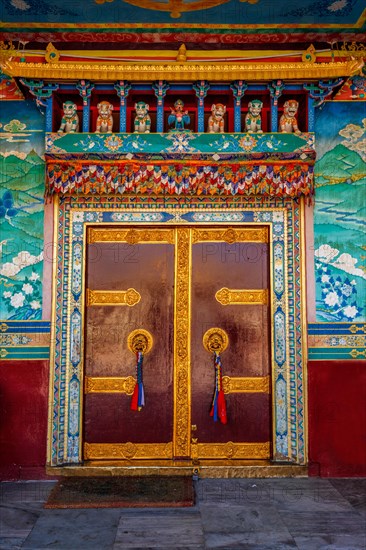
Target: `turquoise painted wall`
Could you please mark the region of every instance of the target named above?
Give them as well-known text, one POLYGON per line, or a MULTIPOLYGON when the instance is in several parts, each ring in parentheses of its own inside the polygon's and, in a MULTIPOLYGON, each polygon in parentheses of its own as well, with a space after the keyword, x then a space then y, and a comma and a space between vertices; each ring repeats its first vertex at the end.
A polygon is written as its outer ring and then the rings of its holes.
POLYGON ((366 183, 366 102, 347 102, 329 102, 317 113, 316 126, 316 138, 317 160, 315 167, 315 183, 316 189, 314 219, 316 285, 316 321, 321 322, 364 322, 366 318, 366 183))
POLYGON ((43 269, 44 173, 44 117, 38 110, 33 101, 5 101, 0 104, 0 267, 0 320, 23 320, 42 319, 42 273, 43 269))

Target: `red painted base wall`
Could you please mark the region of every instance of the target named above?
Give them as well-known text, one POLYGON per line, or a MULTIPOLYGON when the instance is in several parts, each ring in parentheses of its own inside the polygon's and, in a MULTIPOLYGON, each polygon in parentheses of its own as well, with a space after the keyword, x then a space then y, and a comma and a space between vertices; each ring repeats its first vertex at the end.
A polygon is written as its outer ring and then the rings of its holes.
MULTIPOLYGON (((309 476, 338 477, 366 476, 366 368, 365 361, 324 361, 308 363, 308 380, 309 476)), ((1 361, 0 366, 0 479, 38 479, 47 477, 45 471, 46 455, 48 392, 48 378, 49 366, 47 361, 1 361)))
POLYGON ((343 477, 366 476, 366 361, 320 361, 309 362, 308 369, 309 455, 309 475, 327 477, 343 477))
POLYGON ((48 361, 0 361, 0 479, 12 480, 21 479, 38 479, 47 477, 45 472, 48 406, 48 385, 49 365, 48 361))

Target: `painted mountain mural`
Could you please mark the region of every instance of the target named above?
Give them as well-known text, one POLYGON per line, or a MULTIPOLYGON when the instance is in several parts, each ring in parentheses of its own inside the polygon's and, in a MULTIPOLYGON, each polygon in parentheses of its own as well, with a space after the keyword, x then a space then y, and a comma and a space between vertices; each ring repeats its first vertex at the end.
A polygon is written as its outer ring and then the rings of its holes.
MULTIPOLYGON (((316 196, 314 218, 316 285, 316 316, 318 322, 364 322, 366 317, 365 313, 366 295, 366 248, 365 244, 366 222, 366 164, 362 150, 365 143, 365 127, 366 119, 360 120, 363 109, 358 108, 354 118, 345 125, 343 116, 334 119, 334 105, 332 105, 333 115, 332 121, 338 122, 338 137, 343 140, 328 151, 316 162, 315 172, 316 176, 316 196)), ((321 133, 321 116, 318 126, 321 133)), ((354 105, 350 106, 350 115, 354 105)))
POLYGON ((43 234, 44 186, 44 161, 41 156, 44 135, 39 127, 43 122, 41 115, 30 107, 30 111, 23 103, 18 103, 15 111, 8 101, 7 109, 2 110, 0 124, 0 138, 2 142, 0 162, 0 320, 20 320, 41 319, 42 311, 43 234), (26 123, 19 120, 24 107, 27 111, 26 123), (30 123, 32 128, 27 130, 30 123))

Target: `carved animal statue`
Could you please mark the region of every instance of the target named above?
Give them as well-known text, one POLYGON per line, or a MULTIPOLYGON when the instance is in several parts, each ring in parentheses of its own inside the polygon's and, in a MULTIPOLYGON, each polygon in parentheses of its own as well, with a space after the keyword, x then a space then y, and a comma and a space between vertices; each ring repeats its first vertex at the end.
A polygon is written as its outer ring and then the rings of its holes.
POLYGON ((280 119, 280 131, 283 133, 291 133, 293 132, 299 135, 301 132, 298 127, 296 116, 298 109, 299 105, 297 101, 292 99, 293 100, 287 100, 284 104, 284 112, 280 119))
POLYGON ((134 121, 134 133, 150 133, 151 125, 151 119, 148 113, 149 109, 149 105, 142 101, 135 103, 135 109, 136 115, 134 121))
POLYGON ((211 114, 208 120, 208 133, 224 133, 225 129, 223 128, 225 123, 224 118, 226 111, 226 106, 220 103, 212 104, 211 110, 211 114))
POLYGON ((250 101, 248 105, 248 112, 245 117, 245 131, 248 132, 259 133, 263 133, 263 130, 261 128, 261 112, 263 104, 261 100, 255 99, 250 101))
POLYGON ((71 101, 65 101, 63 104, 63 115, 58 133, 72 133, 79 132, 79 118, 77 112, 77 108, 76 104, 71 101))
POLYGON ((102 101, 97 104, 98 114, 95 133, 105 133, 112 132, 113 126, 113 116, 112 118, 113 105, 107 101, 102 101))

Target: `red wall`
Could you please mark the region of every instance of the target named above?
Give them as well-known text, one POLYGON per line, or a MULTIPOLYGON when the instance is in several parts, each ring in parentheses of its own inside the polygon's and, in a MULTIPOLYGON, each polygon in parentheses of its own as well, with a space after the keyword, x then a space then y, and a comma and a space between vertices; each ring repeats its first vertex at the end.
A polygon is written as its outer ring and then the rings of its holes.
MULTIPOLYGON (((308 363, 309 455, 309 476, 338 477, 366 476, 366 368, 365 361, 321 361, 308 363)), ((47 428, 48 376, 49 367, 47 361, 1 361, 0 366, 0 479, 32 479, 45 478, 47 428)))
POLYGON ((48 361, 15 361, 0 361, 0 479, 34 479, 45 478, 48 402, 48 381, 49 365, 48 361))
POLYGON ((343 477, 366 476, 366 361, 315 361, 308 364, 309 457, 309 475, 327 477, 343 477))

